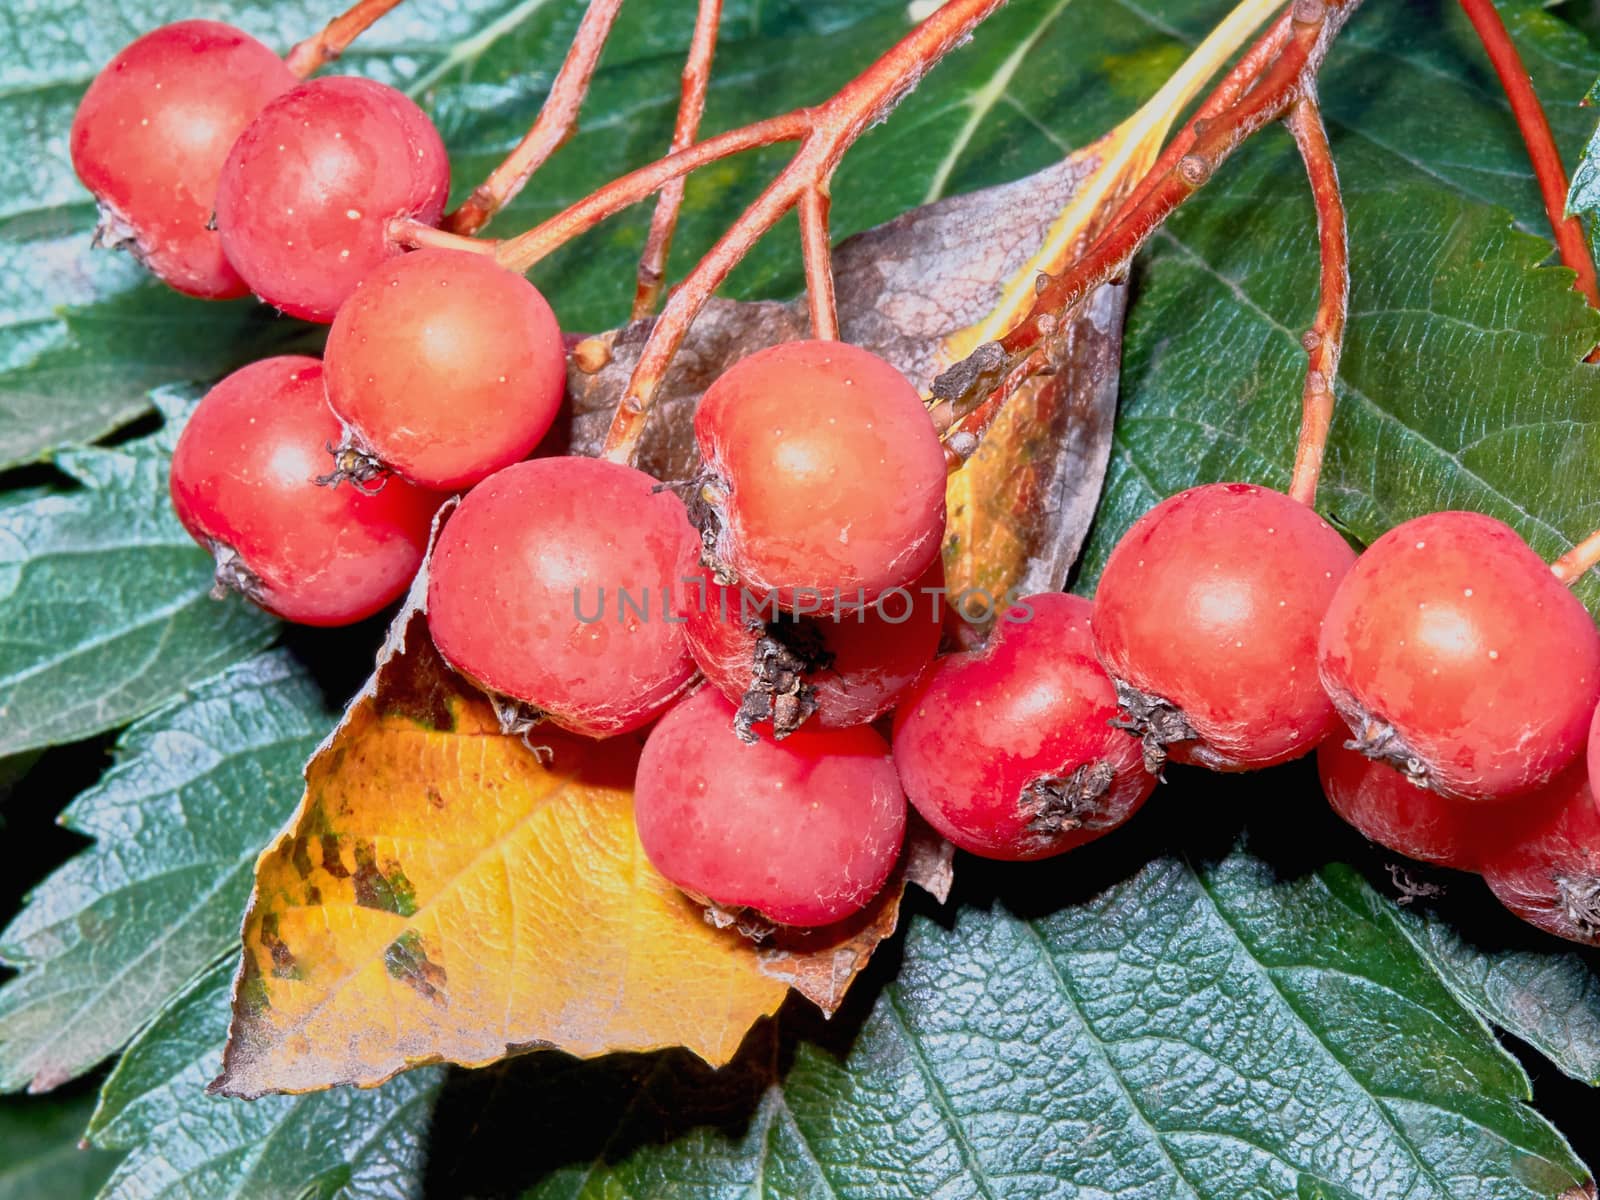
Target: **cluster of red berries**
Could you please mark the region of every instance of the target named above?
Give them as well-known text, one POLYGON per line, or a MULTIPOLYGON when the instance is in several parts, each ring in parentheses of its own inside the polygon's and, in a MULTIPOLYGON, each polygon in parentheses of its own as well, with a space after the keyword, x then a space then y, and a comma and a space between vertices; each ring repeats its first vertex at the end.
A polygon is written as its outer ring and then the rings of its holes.
POLYGON ((891 364, 845 343, 797 342, 750 354, 705 392, 694 425, 704 467, 681 495, 629 465, 572 456, 529 458, 561 404, 566 369, 556 318, 536 289, 486 256, 457 250, 404 251, 390 234, 393 221, 438 222, 448 188, 448 161, 428 118, 394 89, 356 78, 298 83, 267 48, 228 26, 191 20, 152 32, 120 54, 90 88, 73 127, 73 162, 102 203, 105 228, 177 289, 213 298, 253 292, 288 313, 332 323, 325 358, 271 358, 230 375, 200 402, 176 446, 171 493, 185 527, 216 555, 218 579, 292 621, 339 625, 393 602, 417 573, 443 496, 466 493, 438 534, 430 566, 426 615, 440 655, 493 698, 509 731, 543 720, 590 738, 652 725, 637 774, 636 813, 643 849, 666 877, 741 926, 830 924, 862 909, 885 884, 901 851, 909 804, 956 846, 987 857, 1023 861, 1062 853, 1116 828, 1146 800, 1168 759, 1228 772, 1271 766, 1316 751, 1332 805, 1372 840, 1417 858, 1481 872, 1511 909, 1560 935, 1600 942, 1600 822, 1580 753, 1600 696, 1600 635, 1584 609, 1508 526, 1470 513, 1439 513, 1397 527, 1360 556, 1305 503, 1243 483, 1198 487, 1161 503, 1134 525, 1111 555, 1092 602, 1064 594, 1028 596, 1002 612, 984 649, 937 656, 953 608, 941 598, 946 460, 920 395, 891 364))

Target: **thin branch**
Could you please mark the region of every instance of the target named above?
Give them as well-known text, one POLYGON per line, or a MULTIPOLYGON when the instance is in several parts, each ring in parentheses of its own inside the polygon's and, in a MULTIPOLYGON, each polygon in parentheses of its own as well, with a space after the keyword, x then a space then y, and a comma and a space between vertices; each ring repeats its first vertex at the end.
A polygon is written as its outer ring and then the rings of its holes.
POLYGON ((1596 530, 1550 565, 1552 572, 1563 584, 1571 586, 1577 582, 1586 572, 1600 563, 1600 530, 1596 530))
POLYGON ((1350 280, 1345 212, 1336 169, 1314 92, 1309 90, 1292 106, 1287 121, 1306 167, 1316 209, 1321 264, 1320 299, 1314 322, 1301 341, 1309 357, 1303 393, 1303 415, 1289 495, 1305 504, 1314 503, 1334 409, 1333 383, 1340 357, 1347 314, 1350 280))
POLYGON ((1472 23, 1504 90, 1528 152, 1562 263, 1578 274, 1573 287, 1583 293, 1591 307, 1600 308, 1600 287, 1597 283, 1596 270, 1579 220, 1565 213, 1568 179, 1547 118, 1519 54, 1492 0, 1460 0, 1461 6, 1472 23))
POLYGON ((838 340, 839 329, 832 268, 829 226, 830 197, 824 187, 812 187, 802 193, 799 202, 800 233, 812 337, 821 340, 838 340))
POLYGON ((296 44, 284 57, 290 72, 303 80, 328 63, 338 59, 347 47, 376 21, 398 5, 402 0, 359 0, 349 10, 332 20, 317 34, 296 44))
MULTIPOLYGON (((700 0, 695 26, 682 78, 682 93, 670 149, 674 154, 694 144, 704 110, 720 23, 722 0, 700 0)), ((685 181, 680 177, 669 182, 660 192, 639 266, 633 317, 639 319, 654 312, 663 285, 668 257, 685 191, 685 181)))
POLYGON ((1023 368, 1034 353, 1099 286, 1124 275, 1133 256, 1184 200, 1188 199, 1247 138, 1283 116, 1311 88, 1331 41, 1360 0, 1295 0, 1286 37, 1275 24, 1219 87, 1237 97, 1228 105, 1206 103, 1202 111, 1215 113, 1195 119, 1179 136, 1185 147, 1179 154, 1164 154, 1147 183, 1140 186, 1109 226, 1071 267, 1043 285, 1028 315, 998 341, 986 344, 936 378, 931 389, 934 404, 948 404, 959 418, 946 430, 946 439, 975 445, 973 434, 985 427, 1002 401, 1028 373, 1023 368), (1275 54, 1260 45, 1283 39, 1275 54), (1254 80, 1248 78, 1248 68, 1256 68, 1254 80))
POLYGON ((579 111, 623 0, 591 0, 563 63, 531 129, 509 155, 443 224, 448 231, 460 234, 474 234, 519 193, 539 167, 575 133, 579 111))
POLYGON ((602 456, 613 461, 631 462, 659 384, 695 316, 759 237, 801 201, 807 192, 826 187, 845 150, 869 127, 882 119, 924 74, 948 52, 968 39, 973 29, 1005 2, 1001 0, 949 0, 823 105, 789 114, 788 120, 798 123, 802 143, 789 163, 725 233, 674 292, 647 339, 606 438, 602 456))
POLYGON ((451 233, 409 217, 400 217, 389 222, 386 232, 388 240, 395 245, 409 249, 429 248, 448 249, 493 256, 496 250, 496 242, 451 233))

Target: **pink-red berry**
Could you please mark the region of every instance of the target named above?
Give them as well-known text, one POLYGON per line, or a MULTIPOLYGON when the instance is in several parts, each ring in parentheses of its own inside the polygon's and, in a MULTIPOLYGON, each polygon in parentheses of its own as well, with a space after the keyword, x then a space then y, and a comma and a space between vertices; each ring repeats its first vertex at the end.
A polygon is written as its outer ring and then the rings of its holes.
POLYGON ((1581 751, 1600 692, 1600 636, 1586 610, 1510 526, 1477 513, 1443 512, 1406 522, 1377 539, 1343 581, 1328 610, 1317 654, 1323 683, 1364 753, 1398 768, 1442 794, 1473 801, 1505 798, 1538 789, 1571 764, 1581 751))
POLYGON ((828 603, 866 603, 887 589, 912 583, 938 556, 945 520, 945 463, 942 449, 917 390, 892 365, 864 349, 840 342, 802 341, 771 347, 742 359, 711 384, 695 413, 695 434, 707 471, 699 494, 707 509, 703 523, 708 550, 720 570, 757 594, 774 591, 786 607, 818 594, 828 603))
POLYGON ((1164 500, 1139 519, 1113 550, 1095 591, 1093 626, 1097 652, 1116 684, 1122 706, 1142 735, 1153 771, 1168 758, 1223 771, 1256 769, 1306 754, 1339 726, 1317 677, 1315 652, 1323 616, 1339 582, 1355 561, 1355 554, 1339 534, 1309 507, 1273 489, 1229 482, 1195 487, 1164 500))
POLYGON ((527 456, 553 424, 566 388, 565 358, 556 317, 537 288, 485 255, 425 248, 388 261, 361 282, 334 319, 325 354, 329 404, 347 427, 362 473, 385 468, 419 485, 440 490, 460 490, 527 456))
POLYGON ((778 743, 763 729, 754 745, 741 742, 733 732, 734 708, 717 690, 706 687, 673 708, 651 732, 639 764, 634 804, 640 842, 651 863, 680 889, 736 918, 744 909, 781 926, 829 925, 859 911, 883 888, 897 860, 905 833, 906 803, 885 740, 868 727, 839 730, 801 729, 778 743))
POLYGON ((368 79, 335 76, 301 84, 270 102, 239 136, 223 167, 217 190, 217 221, 229 260, 257 296, 289 314, 320 322, 330 321, 361 280, 403 249, 390 237, 389 224, 400 217, 437 225, 449 191, 449 166, 442 140, 425 114, 400 91, 368 79))
POLYGON ((1582 764, 1561 774, 1534 799, 1543 809, 1542 815, 1518 836, 1504 840, 1500 848, 1486 855, 1481 867, 1485 881, 1499 900, 1515 914, 1539 928, 1560 937, 1591 945, 1600 945, 1600 816, 1582 764))
POLYGON ((131 250, 152 272, 178 291, 204 298, 244 296, 249 289, 225 257, 221 239, 211 225, 221 167, 237 137, 271 99, 295 86, 297 80, 274 51, 235 27, 208 20, 184 20, 153 30, 127 46, 95 77, 79 105, 70 132, 70 152, 75 172, 101 205, 99 239, 131 250))
POLYGON ((820 604, 812 615, 794 615, 743 588, 719 586, 712 569, 686 564, 685 576, 693 581, 683 594, 685 630, 691 652, 708 681, 737 706, 737 728, 746 741, 755 739, 750 725, 759 721, 780 740, 805 722, 820 728, 845 728, 868 723, 889 711, 932 661, 940 643, 946 606, 942 598, 943 571, 938 559, 910 588, 892 590, 865 607, 842 610, 820 604))
POLYGON ((325 404, 321 363, 310 357, 288 356, 261 360, 226 377, 201 400, 182 431, 172 461, 170 485, 176 513, 192 536, 216 556, 218 584, 238 589, 265 608, 291 621, 314 625, 339 625, 365 618, 401 596, 422 560, 438 496, 402 483, 373 496, 351 488, 320 488, 315 479, 326 463, 326 442, 338 434, 338 423, 325 404))
POLYGON ((492 693, 503 696, 570 731, 596 737, 620 734, 648 723, 685 690, 694 674, 675 600, 681 566, 692 554, 697 541, 680 500, 641 471, 607 461, 559 456, 516 464, 495 473, 472 490, 444 524, 429 565, 428 620, 434 643, 448 663, 492 693))
POLYGON ((988 858, 1018 860, 1048 857, 1089 842, 1125 822, 1150 794, 1156 779, 1144 768, 1139 741, 1112 725, 1118 715, 1115 691, 1095 657, 1090 631, 1090 603, 1076 596, 1050 594, 1028 597, 1006 613, 989 645, 981 651, 953 654, 939 661, 899 706, 894 727, 894 758, 911 803, 939 832, 958 847, 988 858))

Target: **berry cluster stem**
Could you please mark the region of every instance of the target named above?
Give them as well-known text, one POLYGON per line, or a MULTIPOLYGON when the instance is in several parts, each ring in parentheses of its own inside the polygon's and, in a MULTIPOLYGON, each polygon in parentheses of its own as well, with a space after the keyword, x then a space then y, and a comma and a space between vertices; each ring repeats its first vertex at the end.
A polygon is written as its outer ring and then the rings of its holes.
MULTIPOLYGON (((693 34, 682 78, 682 93, 670 149, 672 153, 680 152, 695 142, 704 110, 721 18, 722 0, 700 0, 693 34)), ((638 270, 638 280, 632 316, 637 320, 654 313, 664 283, 667 262, 685 192, 685 180, 681 176, 667 183, 660 191, 638 270)))
POLYGON ((296 44, 285 56, 286 65, 293 74, 303 80, 325 65, 338 59, 347 47, 369 27, 399 4, 402 0, 359 0, 352 7, 329 22, 319 33, 296 44))
POLYGON ((1461 6, 1474 27, 1506 95, 1530 158, 1562 263, 1576 272, 1575 290, 1582 292, 1592 307, 1600 308, 1600 286, 1580 222, 1565 213, 1568 179, 1546 115, 1521 58, 1492 0, 1460 0, 1461 6))
POLYGON ((1333 385, 1341 352, 1348 309, 1350 278, 1345 212, 1337 173, 1313 88, 1308 88, 1291 109, 1287 121, 1306 167, 1317 214, 1321 268, 1319 304, 1313 324, 1301 340, 1309 359, 1303 394, 1303 414, 1289 496, 1312 506, 1321 472, 1334 408, 1333 385))
POLYGON ((812 337, 821 340, 838 340, 839 328, 832 270, 829 225, 830 198, 825 183, 805 190, 801 195, 798 206, 800 233, 812 337))
POLYGON ((1025 376, 1051 335, 1063 325, 1063 318, 1103 284, 1124 274, 1133 256, 1181 203, 1194 194, 1245 139, 1288 114, 1301 97, 1309 94, 1330 44, 1360 0, 1296 0, 1285 21, 1276 22, 1247 54, 1180 134, 1105 230, 1069 268, 1042 286, 1027 316, 996 342, 988 343, 935 379, 931 389, 934 399, 966 415, 947 430, 947 437, 969 440, 989 423, 1006 397, 1025 376))
POLYGON ((831 266, 824 284, 820 264, 826 253, 826 189, 841 157, 866 129, 883 118, 933 65, 968 38, 975 27, 1000 7, 1005 0, 949 0, 826 102, 738 129, 689 147, 615 181, 527 233, 501 243, 496 256, 510 268, 525 271, 557 246, 697 167, 745 149, 791 140, 801 143, 788 164, 723 235, 672 294, 645 344, 607 436, 601 456, 620 463, 632 461, 650 408, 665 372, 699 310, 763 234, 796 206, 811 210, 801 224, 809 229, 808 280, 813 286, 813 317, 820 331, 836 323, 831 315, 831 266))
POLYGON ((1600 563, 1600 530, 1596 530, 1577 544, 1551 564, 1551 571, 1561 583, 1572 586, 1588 571, 1600 563))
POLYGON ((519 144, 442 224, 448 232, 466 235, 475 233, 519 193, 540 166, 576 132, 579 111, 623 0, 591 0, 536 120, 519 144))

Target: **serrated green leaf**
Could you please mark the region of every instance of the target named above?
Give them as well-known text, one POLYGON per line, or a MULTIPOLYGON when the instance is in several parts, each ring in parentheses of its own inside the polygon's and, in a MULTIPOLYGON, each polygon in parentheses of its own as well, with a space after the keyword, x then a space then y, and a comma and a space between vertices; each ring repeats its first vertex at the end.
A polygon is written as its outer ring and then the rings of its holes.
MULTIPOLYGON (((618 1064, 584 1078, 555 1056, 495 1085, 509 1114, 552 1124, 557 1137, 533 1156, 540 1177, 524 1195, 533 1198, 784 1196, 887 1197, 970 1196, 1282 1197, 1552 1200, 1588 1177, 1560 1136, 1530 1108, 1527 1078, 1479 1019, 1451 995, 1350 869, 1335 864, 1289 877, 1239 846, 1215 860, 1160 856, 1104 890, 1082 893, 1068 872, 987 872, 1003 897, 944 919, 914 918, 898 970, 869 1007, 823 1029, 790 1011, 799 1028, 774 1043, 759 1039, 735 1067, 712 1077, 680 1061, 618 1064)), ((469 1193, 505 1183, 441 1162, 450 1185, 469 1193)))
POLYGON ((191 540, 173 513, 167 492, 167 469, 183 411, 174 402, 160 431, 117 448, 66 451, 55 461, 80 487, 0 507, 0 755, 73 740, 115 727, 154 709, 178 692, 267 645, 276 623, 239 597, 212 600, 209 556, 191 540))
POLYGON ((419 1195, 429 1116, 443 1073, 438 1067, 412 1071, 375 1090, 340 1089, 298 1097, 274 1096, 251 1102, 209 1096, 204 1086, 217 1072, 227 1028, 232 963, 208 972, 183 994, 130 1047, 104 1086, 87 1135, 93 1145, 130 1151, 100 1193, 102 1200, 121 1200, 157 1196, 173 1200, 249 1200, 283 1197, 362 1200, 396 1200, 419 1195))
POLYGON ((50 1088, 90 1068, 121 1046, 185 984, 234 944, 255 857, 293 807, 302 788, 301 766, 333 722, 315 682, 291 656, 280 651, 250 658, 129 728, 117 744, 115 764, 98 785, 78 797, 61 816, 62 823, 96 842, 46 879, 0 937, 0 958, 21 971, 0 989, 0 1090, 50 1088))
POLYGON ((91 1200, 120 1158, 117 1154, 80 1148, 79 1144, 93 1107, 92 1097, 63 1099, 51 1098, 12 1098, 0 1100, 0 1200, 91 1200))

